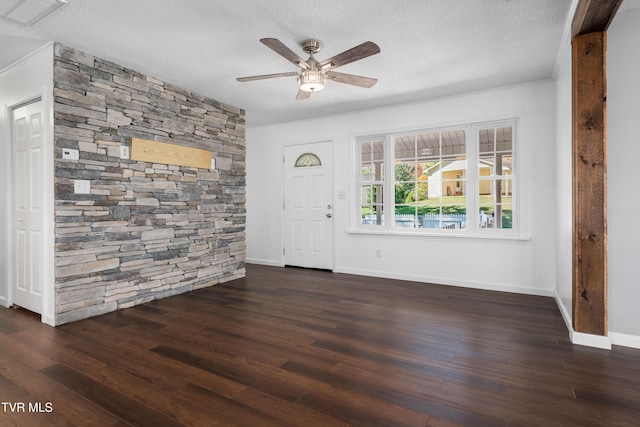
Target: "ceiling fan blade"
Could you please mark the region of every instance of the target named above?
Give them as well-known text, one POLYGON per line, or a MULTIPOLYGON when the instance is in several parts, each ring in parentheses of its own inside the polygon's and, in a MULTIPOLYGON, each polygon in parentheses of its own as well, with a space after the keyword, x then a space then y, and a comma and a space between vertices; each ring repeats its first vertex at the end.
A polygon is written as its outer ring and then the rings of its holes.
POLYGON ((361 87, 365 88, 369 88, 373 86, 377 83, 377 79, 349 74, 332 71, 328 71, 326 74, 327 78, 340 83, 352 85, 361 87))
POLYGON ((282 77, 297 76, 299 72, 285 72, 281 73, 270 74, 251 76, 243 77, 239 77, 235 80, 242 82, 246 82, 251 81, 268 79, 282 77))
POLYGON ((265 45, 295 65, 301 68, 305 69, 309 69, 310 67, 308 63, 285 45, 280 41, 274 38, 264 38, 259 40, 265 45))
POLYGON ((309 92, 307 92, 300 90, 299 89, 295 99, 298 100, 310 99, 311 93, 309 92))
POLYGON ((368 41, 357 46, 325 60, 319 63, 319 67, 327 69, 336 68, 361 59, 371 56, 380 52, 380 48, 375 43, 368 41))

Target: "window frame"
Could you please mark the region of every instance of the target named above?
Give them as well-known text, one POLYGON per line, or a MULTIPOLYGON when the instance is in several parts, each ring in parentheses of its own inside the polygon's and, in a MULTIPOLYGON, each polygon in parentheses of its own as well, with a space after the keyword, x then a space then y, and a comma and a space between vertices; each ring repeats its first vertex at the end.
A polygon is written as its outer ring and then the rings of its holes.
POLYGON ((462 237, 507 239, 527 239, 525 233, 522 195, 524 191, 522 166, 523 162, 522 148, 523 144, 521 132, 522 118, 518 116, 468 123, 451 124, 446 126, 426 128, 405 131, 359 135, 354 137, 354 187, 356 196, 354 199, 351 232, 369 234, 394 234, 415 236, 462 237), (466 190, 466 202, 467 224, 465 229, 411 228, 396 227, 395 222, 396 205, 395 200, 395 170, 396 160, 394 150, 394 141, 397 137, 449 132, 463 129, 465 133, 465 157, 467 161, 467 168, 463 179, 466 190), (512 171, 508 178, 511 182, 512 228, 480 228, 480 182, 488 179, 480 177, 478 168, 480 136, 480 129, 495 128, 512 127, 512 144, 511 148, 512 164, 512 171), (364 182, 361 175, 362 163, 362 142, 384 141, 384 169, 382 183, 384 189, 382 205, 384 213, 393 212, 393 221, 384 221, 381 225, 362 223, 362 210, 361 189, 364 182), (478 212, 478 215, 470 215, 471 212, 478 212))

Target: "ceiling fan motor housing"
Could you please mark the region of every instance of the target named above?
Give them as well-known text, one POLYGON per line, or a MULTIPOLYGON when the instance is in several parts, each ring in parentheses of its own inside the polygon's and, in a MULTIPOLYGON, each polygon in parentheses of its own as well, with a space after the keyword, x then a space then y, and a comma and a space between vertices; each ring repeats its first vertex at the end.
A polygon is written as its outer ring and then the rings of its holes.
POLYGON ((301 44, 303 51, 310 55, 312 54, 316 54, 322 47, 322 43, 320 40, 314 39, 308 39, 303 41, 302 40, 301 44))

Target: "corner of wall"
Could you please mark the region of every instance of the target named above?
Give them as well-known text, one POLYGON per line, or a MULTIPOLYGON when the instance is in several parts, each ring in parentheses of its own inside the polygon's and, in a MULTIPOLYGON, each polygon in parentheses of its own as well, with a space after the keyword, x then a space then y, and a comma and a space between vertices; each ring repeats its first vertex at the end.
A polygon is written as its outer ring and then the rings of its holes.
POLYGON ((554 297, 563 319, 568 330, 570 335, 573 333, 571 313, 570 307, 566 307, 557 289, 554 297))

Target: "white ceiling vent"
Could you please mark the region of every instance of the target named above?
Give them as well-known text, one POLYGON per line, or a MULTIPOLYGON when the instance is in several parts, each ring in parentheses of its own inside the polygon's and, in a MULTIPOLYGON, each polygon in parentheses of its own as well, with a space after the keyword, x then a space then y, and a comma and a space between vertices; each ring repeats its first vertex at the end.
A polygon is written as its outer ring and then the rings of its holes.
POLYGON ((67 3, 67 0, 0 0, 0 15, 26 25, 32 25, 45 16, 49 14, 59 7, 67 3))

